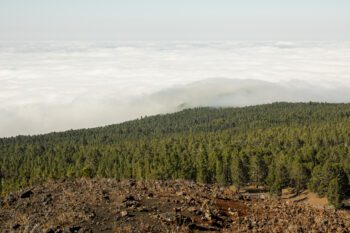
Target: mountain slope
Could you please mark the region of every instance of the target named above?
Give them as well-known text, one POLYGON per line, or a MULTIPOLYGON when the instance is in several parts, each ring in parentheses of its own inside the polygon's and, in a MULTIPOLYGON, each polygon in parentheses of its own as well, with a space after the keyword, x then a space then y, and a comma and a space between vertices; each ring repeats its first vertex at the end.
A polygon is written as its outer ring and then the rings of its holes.
POLYGON ((293 187, 298 191, 307 188, 329 198, 334 205, 341 206, 341 200, 345 198, 349 187, 350 163, 350 104, 286 103, 274 103, 276 104, 254 106, 241 108, 201 108, 189 109, 171 114, 152 116, 120 124, 90 129, 74 130, 35 136, 22 136, 0 139, 1 177, 2 191, 6 192, 50 179, 73 178, 85 176, 94 177, 130 178, 143 179, 189 179, 201 182, 242 185, 252 183, 268 187, 270 191, 278 195, 284 187, 293 187))

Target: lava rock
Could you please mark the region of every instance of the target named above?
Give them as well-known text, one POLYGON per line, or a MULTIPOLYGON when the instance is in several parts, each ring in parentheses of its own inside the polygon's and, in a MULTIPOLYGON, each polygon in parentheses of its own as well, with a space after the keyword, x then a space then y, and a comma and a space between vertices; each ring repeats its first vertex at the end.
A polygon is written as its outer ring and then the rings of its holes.
POLYGON ((20 228, 22 226, 18 223, 17 223, 13 225, 12 228, 12 229, 16 230, 20 228))
POLYGON ((5 202, 9 205, 10 205, 14 204, 17 200, 17 199, 14 195, 10 193, 5 199, 5 202))
POLYGON ((27 191, 23 191, 20 195, 20 198, 27 198, 31 197, 34 193, 30 190, 25 190, 27 191))
POLYGON ((69 232, 72 233, 78 233, 81 228, 80 226, 73 226, 69 228, 69 232))

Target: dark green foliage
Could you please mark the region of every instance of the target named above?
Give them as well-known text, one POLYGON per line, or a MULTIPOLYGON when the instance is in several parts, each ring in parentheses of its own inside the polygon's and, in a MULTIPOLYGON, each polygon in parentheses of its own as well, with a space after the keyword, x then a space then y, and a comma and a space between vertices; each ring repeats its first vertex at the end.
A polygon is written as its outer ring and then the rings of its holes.
POLYGON ((327 197, 329 201, 334 207, 338 208, 342 207, 342 202, 346 197, 348 189, 348 180, 345 174, 344 173, 340 174, 331 180, 329 184, 327 193, 327 197))
POLYGON ((296 193, 299 194, 299 192, 307 187, 307 183, 309 179, 310 176, 309 171, 303 163, 299 160, 294 160, 291 166, 290 174, 290 178, 292 183, 292 185, 295 189, 296 193))
POLYGON ((261 185, 265 183, 265 180, 268 174, 268 171, 267 166, 262 156, 258 155, 258 156, 256 155, 251 157, 250 171, 251 175, 251 179, 257 186, 261 185))
POLYGON ((94 172, 92 168, 90 167, 85 167, 83 168, 81 173, 82 177, 86 177, 90 178, 94 177, 94 172))
MULTIPOLYGON (((2 189, 4 189, 2 188, 3 185, 2 185, 2 181, 3 181, 3 175, 2 175, 1 169, 0 169, 0 197, 2 193, 2 189)), ((1 168, 1 167, 0 167, 1 168)))
POLYGON ((269 187, 271 193, 276 194, 274 195, 281 196, 282 194, 282 189, 288 187, 290 183, 289 172, 285 164, 285 161, 275 159, 272 163, 269 168, 269 170, 267 178, 267 183, 269 187))
POLYGON ((65 132, 34 136, 22 136, 0 139, 0 159, 2 187, 4 192, 45 181, 49 179, 74 178, 83 176, 98 177, 149 179, 190 179, 202 182, 215 182, 227 185, 234 183, 239 186, 249 183, 267 186, 273 193, 280 194, 283 188, 290 186, 299 191, 307 187, 323 196, 327 195, 334 200, 335 193, 340 193, 338 200, 342 200, 349 185, 348 181, 338 179, 340 173, 348 180, 350 173, 350 104, 284 103, 238 108, 198 108, 185 110, 177 113, 148 117, 115 125, 91 129, 73 130, 65 132), (334 189, 329 187, 331 182, 334 189))
POLYGON ((335 178, 331 180, 328 187, 327 197, 329 201, 334 207, 339 208, 342 206, 342 202, 340 182, 338 178, 335 178))
POLYGON ((341 167, 336 165, 332 167, 331 175, 330 173, 329 177, 333 177, 332 178, 329 183, 327 189, 327 197, 331 204, 338 208, 342 206, 342 202, 346 197, 347 193, 349 189, 348 183, 349 181, 347 176, 341 167))
POLYGON ((232 163, 232 167, 231 165, 232 171, 231 170, 232 176, 232 183, 235 184, 239 191, 240 187, 241 187, 246 185, 249 181, 249 169, 248 164, 245 164, 241 158, 239 157, 241 156, 235 155, 237 156, 233 156, 232 163))
POLYGON ((319 165, 315 167, 310 181, 309 186, 311 190, 316 192, 322 196, 327 196, 328 200, 337 208, 342 207, 342 202, 349 194, 349 180, 348 178, 349 174, 346 174, 343 168, 342 164, 336 163, 332 163, 327 161, 323 166, 319 165))

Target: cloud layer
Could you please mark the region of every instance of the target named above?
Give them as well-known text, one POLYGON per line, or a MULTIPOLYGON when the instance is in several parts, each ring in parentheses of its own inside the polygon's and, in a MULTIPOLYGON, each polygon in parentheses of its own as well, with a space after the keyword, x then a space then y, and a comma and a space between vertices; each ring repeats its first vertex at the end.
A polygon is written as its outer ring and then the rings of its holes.
POLYGON ((309 101, 350 102, 350 43, 332 42, 258 42, 162 43, 84 43, 76 42, 10 43, 0 42, 0 136, 11 136, 19 134, 34 134, 75 128, 99 126, 123 121, 146 115, 176 111, 181 104, 191 107, 196 106, 240 106, 283 101, 309 101))

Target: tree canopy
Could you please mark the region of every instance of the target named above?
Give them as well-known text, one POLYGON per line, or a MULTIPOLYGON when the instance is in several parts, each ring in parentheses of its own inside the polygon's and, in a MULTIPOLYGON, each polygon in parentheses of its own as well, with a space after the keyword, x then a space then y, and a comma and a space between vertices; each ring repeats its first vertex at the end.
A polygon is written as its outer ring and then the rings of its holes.
POLYGON ((285 187, 294 187, 298 192, 308 187, 322 196, 328 196, 332 203, 337 206, 348 195, 350 171, 350 104, 304 103, 276 103, 272 104, 237 108, 201 108, 187 109, 176 113, 147 117, 119 124, 90 129, 72 130, 64 132, 33 136, 21 136, 0 139, 0 189, 3 193, 50 179, 72 178, 85 176, 92 177, 99 177, 147 179, 189 179, 201 182, 243 185, 249 183, 268 186, 271 191, 277 194, 285 187))

